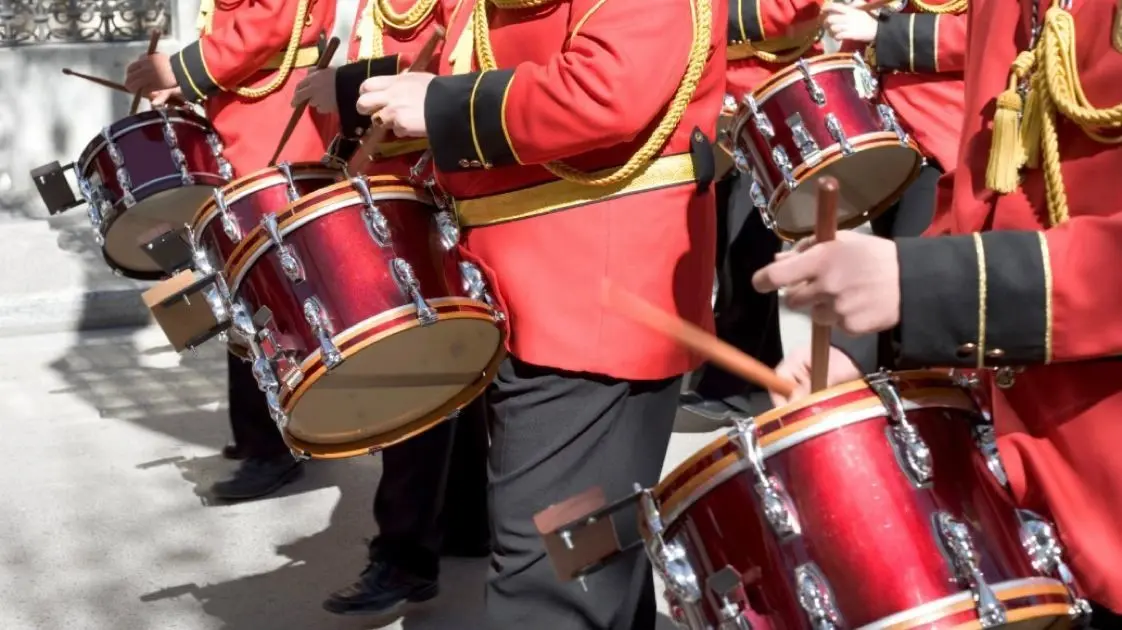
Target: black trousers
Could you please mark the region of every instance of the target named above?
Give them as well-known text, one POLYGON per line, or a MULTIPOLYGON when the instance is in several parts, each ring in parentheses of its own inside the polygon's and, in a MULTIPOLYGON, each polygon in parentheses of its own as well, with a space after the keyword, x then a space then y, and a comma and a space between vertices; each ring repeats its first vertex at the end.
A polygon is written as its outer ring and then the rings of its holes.
MULTIPOLYGON (((595 375, 569 373, 509 359, 501 365, 491 392, 491 447, 489 455, 490 504, 492 509, 494 551, 486 591, 487 630, 508 630, 514 628, 547 628, 551 630, 653 630, 656 622, 656 603, 649 560, 637 549, 587 579, 587 593, 576 583, 562 583, 556 576, 532 521, 533 515, 547 507, 598 485, 610 502, 631 493, 634 482, 650 488, 658 481, 675 417, 680 378, 649 382, 628 382, 595 375)), ((634 513, 626 510, 622 518, 616 518, 617 530, 635 532, 634 513)))
MULTIPOLYGON (((735 174, 718 184, 718 254, 717 267, 720 284, 717 301, 717 333, 719 337, 774 368, 783 357, 777 294, 758 294, 751 285, 752 274, 771 262, 780 250, 782 241, 765 227, 749 196, 750 179, 735 174)), ((937 182, 942 172, 935 164, 923 166, 918 177, 895 204, 871 222, 873 233, 883 237, 918 236, 927 228, 933 217, 937 182)), ((715 365, 705 365, 693 389, 706 398, 723 400, 746 409, 746 396, 759 389, 715 365)))
POLYGON ((380 533, 371 546, 371 557, 384 560, 422 577, 434 579, 438 576, 441 544, 447 539, 475 545, 488 540, 490 534, 487 507, 487 475, 486 462, 488 446, 486 404, 483 396, 464 409, 458 418, 443 423, 414 438, 383 451, 383 473, 374 499, 373 512, 380 533))
POLYGON ((228 380, 229 414, 234 443, 246 452, 249 458, 264 459, 285 455, 290 452, 280 432, 271 417, 263 394, 259 389, 252 372, 251 364, 228 353, 228 380))

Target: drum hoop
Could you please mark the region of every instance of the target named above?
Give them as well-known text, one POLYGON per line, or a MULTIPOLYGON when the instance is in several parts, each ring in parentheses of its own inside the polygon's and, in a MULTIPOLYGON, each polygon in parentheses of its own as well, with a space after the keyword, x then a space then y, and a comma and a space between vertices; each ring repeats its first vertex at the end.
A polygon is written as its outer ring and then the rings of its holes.
MULTIPOLYGON (((1017 617, 1026 618, 1056 613, 1066 617, 1071 605, 1070 591, 1061 581, 1045 577, 1030 577, 989 584, 1000 602, 1005 602, 1033 597, 1052 596, 1065 599, 1065 603, 1040 603, 1017 607, 1009 611, 1009 621, 1016 621, 1017 617)), ((885 617, 863 626, 858 630, 909 630, 927 626, 949 616, 973 611, 975 607, 972 594, 968 589, 885 617)), ((980 624, 975 623, 975 627, 980 628, 980 624)))
MULTIPOLYGON (((256 193, 276 185, 285 185, 287 181, 282 173, 274 167, 256 172, 238 179, 220 188, 228 207, 256 193)), ((293 182, 317 179, 332 179, 336 184, 343 173, 339 171, 328 168, 317 162, 315 163, 299 163, 291 165, 293 182)), ((192 229, 196 239, 200 238, 202 233, 218 215, 218 208, 215 200, 212 196, 197 212, 192 222, 192 229)))
MULTIPOLYGON (((163 125, 164 119, 159 116, 152 117, 144 116, 152 112, 144 112, 128 118, 139 118, 139 120, 121 129, 115 129, 110 125, 111 139, 115 141, 125 135, 142 128, 155 125, 163 125)), ((106 140, 103 135, 99 134, 89 142, 80 154, 78 162, 80 171, 84 174, 88 173, 88 169, 97 155, 106 148, 106 140)), ((172 123, 180 123, 190 126, 197 127, 207 132, 214 131, 213 126, 204 118, 186 110, 175 110, 174 114, 169 112, 167 120, 172 123)), ((115 125, 127 119, 123 119, 115 125)))
MULTIPOLYGON (((762 106, 778 92, 793 84, 804 80, 796 65, 791 64, 776 73, 764 83, 751 92, 758 106, 762 106)), ((854 61, 852 53, 835 53, 807 58, 805 60, 812 76, 837 69, 856 69, 859 65, 854 61)))
MULTIPOLYGON (((294 202, 278 213, 278 228, 282 237, 292 233, 306 225, 330 214, 362 203, 361 194, 353 188, 349 181, 344 181, 314 193, 294 202), (322 194, 330 191, 329 195, 322 194)), ((256 262, 275 245, 260 225, 256 225, 240 242, 225 264, 224 273, 229 280, 231 293, 236 295, 244 278, 250 273, 256 262)), ((373 201, 391 200, 410 201, 431 205, 429 201, 409 185, 383 186, 370 190, 373 201)))

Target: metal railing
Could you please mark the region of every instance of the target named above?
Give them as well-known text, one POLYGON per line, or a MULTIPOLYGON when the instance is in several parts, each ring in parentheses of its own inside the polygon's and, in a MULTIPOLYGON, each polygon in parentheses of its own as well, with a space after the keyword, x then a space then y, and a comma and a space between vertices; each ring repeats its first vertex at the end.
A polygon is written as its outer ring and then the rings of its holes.
POLYGON ((151 30, 157 29, 166 34, 170 29, 170 17, 173 6, 171 0, 0 0, 0 49, 28 45, 144 41, 151 30))

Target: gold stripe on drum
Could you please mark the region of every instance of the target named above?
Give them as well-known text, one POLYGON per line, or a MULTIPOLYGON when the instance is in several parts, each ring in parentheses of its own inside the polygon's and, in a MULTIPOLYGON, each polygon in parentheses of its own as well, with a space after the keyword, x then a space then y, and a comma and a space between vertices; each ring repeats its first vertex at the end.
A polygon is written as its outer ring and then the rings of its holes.
MULTIPOLYGON (((889 616, 861 627, 857 630, 909 630, 933 624, 950 616, 974 610, 975 605, 971 591, 960 592, 889 616)), ((1005 602, 1026 598, 1051 596, 1071 599, 1067 588, 1059 581, 1048 578, 1035 577, 996 583, 990 585, 999 600, 1005 602)), ((1039 609, 1060 608, 1066 617, 1071 604, 1041 604, 1007 610, 1006 617, 1009 622, 1045 615, 1039 609)), ((976 620, 954 626, 963 629, 979 629, 982 625, 976 620)))

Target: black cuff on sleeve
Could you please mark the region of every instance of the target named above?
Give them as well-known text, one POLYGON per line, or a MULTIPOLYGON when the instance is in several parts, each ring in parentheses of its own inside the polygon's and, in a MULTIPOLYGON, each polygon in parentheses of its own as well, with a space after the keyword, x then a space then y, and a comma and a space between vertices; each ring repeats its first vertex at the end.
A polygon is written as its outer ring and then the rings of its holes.
POLYGON ((1046 245, 1040 232, 1032 231, 995 231, 983 233, 981 237, 984 252, 986 289, 985 364, 994 366, 1036 364, 1051 360, 1046 356, 1049 328, 1047 266, 1045 260, 1046 245))
POLYGON ((911 72, 937 72, 937 15, 931 14, 903 13, 881 13, 875 41, 876 58, 878 69, 911 72))
POLYGON ((900 299, 899 362, 900 367, 970 366, 977 365, 976 351, 979 334, 978 263, 974 236, 958 236, 901 238, 896 240, 899 264, 900 299))
POLYGON ((517 162, 504 128, 504 103, 507 90, 514 75, 514 69, 506 69, 434 78, 430 84, 425 99, 425 120, 435 165, 439 170, 447 172, 476 168, 485 168, 517 162))
POLYGON ((875 372, 881 367, 879 359, 879 334, 874 334, 855 336, 850 336, 836 329, 831 332, 831 345, 845 353, 859 368, 863 374, 869 374, 875 372))
POLYGON ((193 42, 171 56, 170 60, 173 72, 184 98, 187 102, 196 103, 201 101, 211 95, 221 91, 221 87, 214 81, 206 67, 202 54, 202 50, 199 42, 193 42))
POLYGON ((765 39, 758 9, 760 5, 754 0, 744 0, 730 3, 728 18, 728 43, 736 45, 747 42, 759 42, 765 39))
POLYGON ((341 133, 347 137, 354 138, 361 137, 372 125, 370 117, 361 115, 357 111, 356 107, 361 85, 368 77, 392 75, 397 74, 399 58, 397 55, 357 61, 340 67, 335 72, 335 82, 337 109, 339 113, 341 133))

